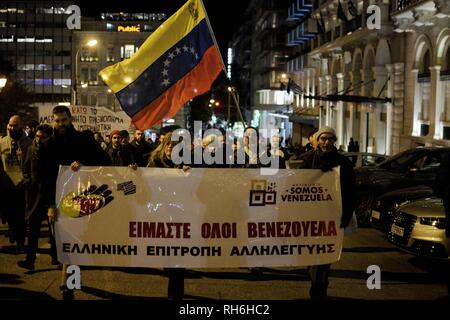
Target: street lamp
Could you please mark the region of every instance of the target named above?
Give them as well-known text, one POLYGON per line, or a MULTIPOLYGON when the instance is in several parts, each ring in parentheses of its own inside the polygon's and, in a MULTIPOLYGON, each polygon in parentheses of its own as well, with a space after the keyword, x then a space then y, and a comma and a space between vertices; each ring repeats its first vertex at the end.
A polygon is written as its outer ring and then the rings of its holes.
MULTIPOLYGON (((81 46, 77 49, 75 57, 75 82, 72 86, 73 90, 73 96, 72 101, 73 105, 76 105, 77 103, 77 99, 78 79, 78 59, 79 53, 83 46, 81 46)), ((91 39, 85 43, 85 46, 92 47, 96 46, 98 42, 96 39, 91 39)), ((87 86, 82 86, 83 88, 88 86, 86 85, 87 86)))
POLYGON ((5 87, 7 82, 7 78, 4 76, 0 76, 0 93, 4 87, 5 87))
POLYGON ((230 118, 230 107, 231 109, 230 100, 230 96, 233 96, 233 98, 239 113, 241 117, 242 122, 243 120, 243 118, 241 113, 239 103, 240 105, 239 98, 239 93, 236 89, 235 87, 229 86, 228 87, 228 110, 227 121, 229 124, 230 118))

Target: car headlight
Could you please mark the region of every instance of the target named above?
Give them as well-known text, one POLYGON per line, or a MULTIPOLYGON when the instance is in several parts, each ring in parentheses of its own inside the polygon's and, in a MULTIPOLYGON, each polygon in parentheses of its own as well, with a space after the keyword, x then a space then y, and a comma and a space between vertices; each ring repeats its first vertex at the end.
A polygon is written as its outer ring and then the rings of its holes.
POLYGON ((445 229, 445 218, 433 217, 424 217, 420 218, 420 224, 433 226, 439 229, 445 229))

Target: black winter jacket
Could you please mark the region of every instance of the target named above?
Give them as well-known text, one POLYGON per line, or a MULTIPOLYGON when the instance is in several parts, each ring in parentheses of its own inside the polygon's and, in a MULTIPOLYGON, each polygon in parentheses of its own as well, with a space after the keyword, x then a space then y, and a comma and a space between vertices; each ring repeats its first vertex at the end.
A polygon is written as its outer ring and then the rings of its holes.
POLYGON ((59 134, 55 134, 42 143, 38 152, 38 164, 41 175, 43 187, 41 195, 46 206, 55 205, 56 182, 59 168, 60 165, 69 165, 75 161, 87 166, 107 166, 111 165, 111 161, 108 155, 94 139, 87 135, 78 131, 73 126, 63 135, 59 134))
POLYGON ((338 153, 336 149, 332 151, 325 153, 319 150, 311 150, 301 155, 299 159, 300 163, 299 169, 320 169, 325 172, 331 170, 335 167, 340 166, 340 183, 341 187, 342 209, 341 227, 346 227, 349 223, 352 217, 355 204, 356 180, 355 175, 351 161, 346 157, 338 153))

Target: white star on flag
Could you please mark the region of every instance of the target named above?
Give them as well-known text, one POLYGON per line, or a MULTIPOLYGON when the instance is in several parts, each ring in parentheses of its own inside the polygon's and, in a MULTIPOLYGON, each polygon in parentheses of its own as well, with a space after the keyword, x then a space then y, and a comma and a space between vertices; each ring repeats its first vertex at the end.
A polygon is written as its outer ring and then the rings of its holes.
POLYGON ((179 54, 181 53, 181 49, 177 47, 175 50, 176 53, 179 54))
POLYGON ((162 83, 163 86, 168 86, 170 83, 169 79, 164 79, 164 81, 162 83))
POLYGON ((166 59, 163 63, 165 67, 168 67, 170 64, 170 60, 166 59))
POLYGON ((168 76, 168 69, 163 69, 162 74, 164 76, 168 76))
POLYGON ((184 52, 188 52, 188 48, 186 45, 184 46, 183 47, 184 52))
POLYGON ((174 54, 172 51, 169 55, 169 58, 172 59, 176 56, 174 54))

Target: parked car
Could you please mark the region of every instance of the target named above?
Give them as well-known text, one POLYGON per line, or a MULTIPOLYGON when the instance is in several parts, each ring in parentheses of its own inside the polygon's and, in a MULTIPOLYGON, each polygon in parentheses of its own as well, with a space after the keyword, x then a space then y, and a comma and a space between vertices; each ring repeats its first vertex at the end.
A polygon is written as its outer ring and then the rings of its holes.
POLYGON ((372 166, 356 168, 355 170, 358 190, 357 199, 355 210, 359 225, 369 225, 370 222, 371 210, 377 197, 387 192, 400 189, 421 185, 432 187, 439 167, 444 155, 450 152, 450 148, 432 147, 417 147, 419 148, 410 149, 395 155, 378 164, 372 166))
POLYGON ((445 210, 441 199, 432 197, 415 201, 401 206, 392 216, 392 223, 388 235, 388 240, 398 247, 419 256, 432 258, 449 259, 450 239, 445 236, 445 210))
POLYGON ((433 189, 427 186, 422 185, 413 187, 396 190, 383 194, 375 199, 371 214, 370 225, 386 233, 387 233, 391 224, 392 216, 397 209, 401 206, 412 201, 422 198, 431 197, 433 194, 433 189))
POLYGON ((357 152, 340 152, 347 157, 354 163, 354 167, 358 168, 359 167, 372 166, 377 164, 380 163, 388 158, 388 156, 380 154, 373 153, 357 152))
MULTIPOLYGON (((356 152, 346 152, 342 151, 341 154, 347 157, 354 163, 354 167, 372 166, 383 161, 387 159, 386 155, 372 153, 356 152)), ((288 168, 294 169, 299 163, 298 159, 299 155, 297 154, 292 154, 289 160, 288 168)))

